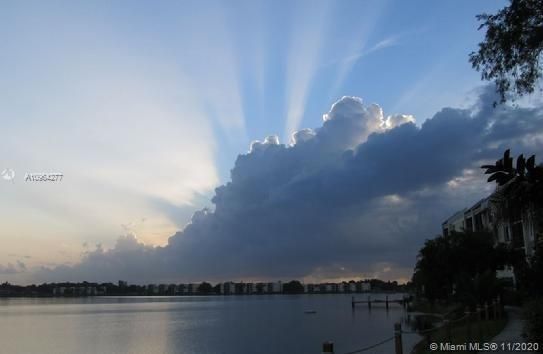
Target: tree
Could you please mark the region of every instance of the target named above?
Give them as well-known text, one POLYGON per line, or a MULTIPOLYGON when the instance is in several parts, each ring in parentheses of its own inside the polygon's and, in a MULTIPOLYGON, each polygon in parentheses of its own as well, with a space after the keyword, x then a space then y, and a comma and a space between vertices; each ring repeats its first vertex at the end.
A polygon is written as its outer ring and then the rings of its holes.
POLYGON ((495 245, 493 235, 486 232, 467 233, 463 232, 452 232, 451 234, 426 241, 418 256, 413 281, 416 287, 432 302, 436 300, 450 300, 454 299, 469 305, 480 304, 491 299, 497 294, 498 288, 495 271, 506 263, 506 253, 502 246, 495 245))
POLYGON ((503 157, 496 161, 494 165, 482 165, 482 169, 486 169, 485 174, 491 174, 487 182, 496 182, 497 188, 492 197, 492 202, 496 206, 498 220, 504 222, 517 221, 523 211, 530 210, 534 220, 534 224, 539 234, 536 234, 534 254, 528 263, 524 251, 520 250, 512 251, 512 264, 521 290, 526 290, 531 296, 542 296, 543 292, 539 279, 543 278, 543 241, 541 234, 543 227, 543 166, 535 164, 535 154, 526 160, 522 154, 517 159, 515 165, 509 149, 504 152, 503 157))
POLYGON ((484 165, 480 168, 486 169, 485 174, 491 174, 487 181, 491 182, 495 181, 498 186, 497 194, 501 197, 506 199, 511 203, 515 203, 514 208, 520 208, 530 203, 537 203, 540 207, 543 202, 543 166, 535 164, 535 154, 526 160, 522 154, 518 156, 515 167, 513 164, 513 159, 510 155, 510 151, 508 148, 504 153, 503 158, 496 161, 494 165, 484 165))
POLYGON ((283 285, 283 292, 287 294, 295 294, 302 293, 304 292, 304 288, 302 284, 298 281, 297 280, 293 280, 283 285))
POLYGON ((526 287, 530 295, 534 297, 539 298, 543 305, 543 285, 541 281, 543 278, 543 240, 539 239, 534 254, 530 260, 529 266, 527 270, 527 276, 526 287))
POLYGON ((538 228, 543 231, 543 166, 535 164, 535 154, 525 160, 523 154, 519 155, 516 161, 516 166, 513 162, 509 149, 504 152, 503 157, 496 161, 494 165, 484 165, 480 168, 486 169, 485 174, 490 174, 488 182, 496 182, 497 188, 491 199, 497 210, 497 218, 506 222, 515 221, 519 216, 522 211, 531 208, 534 210, 536 221, 540 224, 538 228))
POLYGON ((446 299, 452 293, 453 287, 453 281, 452 277, 454 273, 452 265, 448 260, 450 246, 447 237, 440 236, 434 239, 427 240, 419 253, 413 277, 413 281, 417 288, 421 289, 421 292, 432 302, 438 299, 446 299))
POLYGON ((213 290, 213 286, 210 284, 206 282, 202 282, 198 287, 198 293, 203 294, 208 294, 212 292, 213 290))
POLYGON ((543 344, 543 300, 539 298, 528 303, 525 307, 525 315, 526 321, 524 331, 527 341, 533 343, 538 343, 541 351, 543 344))
POLYGON ((543 48, 543 0, 510 0, 510 5, 502 9, 493 15, 484 13, 477 16, 478 21, 483 21, 478 30, 486 28, 486 33, 484 41, 480 43, 478 51, 470 54, 470 60, 472 67, 481 72, 482 80, 494 81, 496 85, 496 90, 500 96, 500 103, 506 103, 508 96, 519 97, 533 92, 537 82, 542 75, 542 61, 541 52, 543 48))
POLYGON ((525 181, 531 184, 539 184, 543 178, 543 166, 536 166, 535 161, 535 154, 526 160, 522 154, 517 158, 516 167, 513 166, 513 159, 510 155, 510 149, 507 149, 504 153, 503 158, 496 161, 495 165, 484 165, 480 168, 486 169, 485 174, 492 174, 488 179, 488 182, 496 181, 496 182, 500 187, 515 179, 519 182, 525 181))

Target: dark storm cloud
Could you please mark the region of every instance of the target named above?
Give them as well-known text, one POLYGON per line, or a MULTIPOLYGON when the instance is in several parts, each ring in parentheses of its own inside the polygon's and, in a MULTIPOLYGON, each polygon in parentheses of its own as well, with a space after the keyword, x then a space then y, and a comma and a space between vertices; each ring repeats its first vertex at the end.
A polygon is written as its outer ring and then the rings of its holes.
POLYGON ((120 278, 132 281, 264 278, 287 278, 326 274, 371 274, 386 268, 385 277, 408 276, 418 249, 426 238, 434 236, 444 218, 459 208, 487 194, 489 187, 477 165, 497 159, 505 147, 512 147, 515 153, 540 153, 543 149, 543 114, 540 108, 490 108, 494 99, 483 89, 477 105, 471 109, 444 108, 417 128, 410 116, 383 117, 382 109, 376 105, 365 106, 359 98, 344 97, 325 115, 322 127, 315 130, 305 129, 294 134, 292 145, 280 144, 276 136, 251 144, 250 153, 239 155, 231 172, 231 181, 215 190, 213 210, 204 209, 195 213, 190 224, 170 238, 167 246, 155 248, 143 245, 132 235, 121 238, 112 250, 99 249, 87 253, 80 264, 41 270, 36 275, 46 280, 63 279, 113 280, 120 278))

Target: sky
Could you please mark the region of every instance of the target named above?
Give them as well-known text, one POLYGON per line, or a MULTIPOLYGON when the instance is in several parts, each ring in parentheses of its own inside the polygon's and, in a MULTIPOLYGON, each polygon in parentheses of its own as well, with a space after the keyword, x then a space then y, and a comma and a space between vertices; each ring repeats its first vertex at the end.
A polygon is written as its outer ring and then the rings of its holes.
POLYGON ((491 191, 477 165, 497 159, 506 146, 527 154, 542 152, 541 101, 538 97, 521 102, 521 106, 492 109, 493 91, 469 65, 468 56, 482 38, 475 15, 500 9, 505 2, 431 1, 205 1, 99 1, 3 2, 0 6, 0 127, 2 134, 0 168, 16 171, 15 180, 0 180, 0 279, 19 283, 72 280, 186 281, 244 279, 340 279, 370 277, 405 280, 411 275, 417 252, 425 240, 439 233, 441 221, 458 209, 473 203, 491 191), (25 173, 63 173, 60 182, 24 182, 25 173))

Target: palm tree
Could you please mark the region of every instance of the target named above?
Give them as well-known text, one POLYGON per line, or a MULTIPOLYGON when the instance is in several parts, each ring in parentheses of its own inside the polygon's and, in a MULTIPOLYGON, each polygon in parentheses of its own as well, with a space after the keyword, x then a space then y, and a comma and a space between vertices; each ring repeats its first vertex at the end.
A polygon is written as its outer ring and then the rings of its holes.
MULTIPOLYGON (((520 220, 522 215, 528 215, 532 218, 535 234, 533 247, 532 260, 537 259, 543 251, 542 235, 543 227, 543 165, 536 165, 534 154, 526 160, 522 154, 516 159, 515 166, 509 149, 504 152, 504 156, 493 165, 485 165, 480 167, 486 169, 485 174, 490 174, 488 182, 496 182, 497 186, 496 191, 491 197, 491 201, 496 209, 496 218, 498 223, 511 224, 520 220)), ((526 262, 527 251, 521 250, 525 243, 521 236, 517 240, 513 231, 512 251, 510 260, 514 267, 517 279, 526 286, 530 286, 534 279, 528 279, 527 272, 535 265, 526 262)))
POLYGON ((520 211, 528 207, 534 207, 539 210, 543 205, 543 165, 535 165, 535 155, 533 155, 526 160, 522 154, 518 156, 515 167, 513 163, 514 158, 510 156, 510 151, 509 149, 504 152, 503 158, 496 161, 495 165, 484 165, 480 167, 486 169, 485 174, 490 174, 488 182, 496 181, 497 185, 496 192, 493 197, 493 201, 497 203, 502 218, 508 219, 520 211))

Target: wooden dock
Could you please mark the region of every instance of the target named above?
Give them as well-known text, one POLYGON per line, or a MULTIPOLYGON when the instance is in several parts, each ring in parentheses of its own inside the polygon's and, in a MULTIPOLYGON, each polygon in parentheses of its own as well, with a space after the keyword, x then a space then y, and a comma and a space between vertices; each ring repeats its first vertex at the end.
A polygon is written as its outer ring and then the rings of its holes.
POLYGON ((388 310, 390 304, 397 304, 401 305, 404 309, 408 307, 407 306, 409 302, 409 298, 403 297, 405 298, 401 299, 389 300, 388 296, 386 296, 384 300, 382 299, 373 299, 369 296, 368 295, 367 300, 356 300, 354 296, 352 297, 352 301, 351 305, 354 310, 356 304, 367 304, 369 310, 370 309, 372 308, 372 305, 385 304, 386 309, 388 310))

